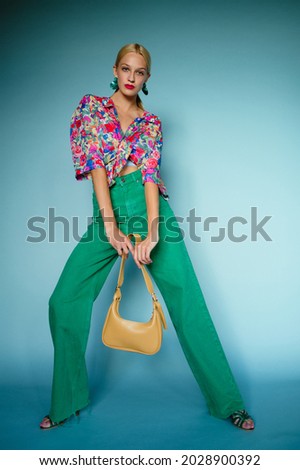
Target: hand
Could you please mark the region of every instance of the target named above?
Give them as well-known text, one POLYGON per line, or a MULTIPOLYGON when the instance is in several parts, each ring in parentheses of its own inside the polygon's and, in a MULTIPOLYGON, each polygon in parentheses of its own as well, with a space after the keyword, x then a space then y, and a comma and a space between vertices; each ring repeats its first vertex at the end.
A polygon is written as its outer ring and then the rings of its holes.
POLYGON ((144 239, 144 240, 139 243, 136 243, 134 247, 134 252, 133 256, 136 263, 139 268, 141 268, 141 263, 145 264, 149 264, 153 262, 152 261, 150 257, 150 253, 153 248, 155 247, 158 242, 158 235, 155 240, 152 240, 149 235, 144 239))
POLYGON ((129 238, 115 225, 114 225, 109 227, 105 228, 106 235, 109 242, 117 251, 120 256, 121 256, 125 253, 127 259, 129 251, 131 252, 134 257, 134 248, 129 238))

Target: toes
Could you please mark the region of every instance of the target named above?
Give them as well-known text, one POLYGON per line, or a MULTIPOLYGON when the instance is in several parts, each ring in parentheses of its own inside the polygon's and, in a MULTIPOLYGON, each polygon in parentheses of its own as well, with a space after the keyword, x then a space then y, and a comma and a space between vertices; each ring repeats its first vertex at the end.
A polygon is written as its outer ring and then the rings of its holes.
POLYGON ((51 421, 49 417, 45 417, 40 424, 40 427, 47 428, 51 426, 51 421))
POLYGON ((245 429, 254 429, 254 423, 252 419, 249 419, 245 420, 245 421, 242 426, 245 429))

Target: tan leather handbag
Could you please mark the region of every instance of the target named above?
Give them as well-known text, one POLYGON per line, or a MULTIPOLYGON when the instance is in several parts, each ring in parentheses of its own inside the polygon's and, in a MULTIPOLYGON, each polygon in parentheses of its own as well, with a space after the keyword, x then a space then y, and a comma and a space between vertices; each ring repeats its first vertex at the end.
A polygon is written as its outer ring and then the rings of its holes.
MULTIPOLYGON (((120 316, 119 311, 119 306, 121 298, 121 289, 124 279, 124 268, 127 255, 123 254, 116 288, 112 303, 109 308, 104 325, 102 333, 102 340, 105 345, 112 348, 144 354, 152 355, 158 352, 161 346, 162 336, 162 328, 167 329, 165 317, 160 304, 154 292, 151 279, 144 265, 142 264, 142 271, 147 288, 152 298, 153 304, 152 316, 148 322, 138 322, 125 319, 120 316)), ((137 243, 141 242, 141 235, 132 233, 127 236, 130 238, 135 237, 137 243)))

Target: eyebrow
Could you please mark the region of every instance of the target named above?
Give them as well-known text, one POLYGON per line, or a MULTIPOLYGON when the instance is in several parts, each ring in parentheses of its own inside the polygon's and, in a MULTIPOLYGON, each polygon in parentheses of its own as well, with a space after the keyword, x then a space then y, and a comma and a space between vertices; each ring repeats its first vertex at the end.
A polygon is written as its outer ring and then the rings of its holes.
MULTIPOLYGON (((140 67, 136 69, 138 70, 142 69, 146 70, 146 68, 144 67, 140 67)), ((130 67, 130 65, 125 63, 120 64, 123 65, 125 65, 129 67, 130 67)))

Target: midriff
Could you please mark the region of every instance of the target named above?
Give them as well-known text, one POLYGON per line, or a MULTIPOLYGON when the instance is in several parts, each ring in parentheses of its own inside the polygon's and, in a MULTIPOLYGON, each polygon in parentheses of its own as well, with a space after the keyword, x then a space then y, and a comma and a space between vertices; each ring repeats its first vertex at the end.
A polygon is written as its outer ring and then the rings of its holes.
POLYGON ((134 172, 138 170, 138 167, 136 165, 132 165, 130 164, 129 166, 127 163, 121 171, 120 174, 121 176, 124 175, 134 172))
POLYGON ((120 173, 121 176, 124 175, 137 171, 139 169, 136 167, 129 166, 131 167, 127 167, 123 169, 122 170, 120 173))

